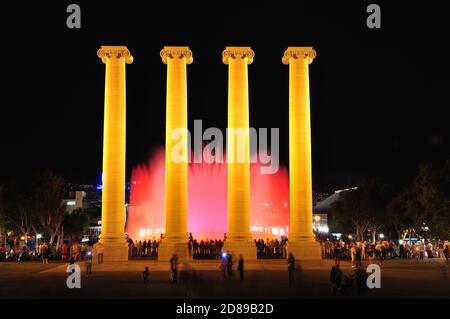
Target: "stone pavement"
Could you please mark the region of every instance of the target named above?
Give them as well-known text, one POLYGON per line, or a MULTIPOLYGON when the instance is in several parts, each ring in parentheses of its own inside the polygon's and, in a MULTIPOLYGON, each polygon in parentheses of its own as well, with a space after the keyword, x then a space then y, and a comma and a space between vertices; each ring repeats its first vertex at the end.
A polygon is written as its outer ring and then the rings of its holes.
MULTIPOLYGON (((83 271, 81 281, 82 289, 68 289, 66 285, 66 263, 55 263, 45 264, 34 262, 8 263, 0 262, 0 299, 32 298, 37 299, 73 298, 92 299, 118 298, 123 299, 210 298, 240 299, 257 298, 268 299, 331 298, 350 298, 357 297, 355 292, 348 294, 340 293, 335 297, 331 293, 329 279, 330 268, 335 263, 331 260, 300 262, 302 271, 296 277, 295 286, 289 286, 286 260, 261 260, 245 263, 245 279, 241 282, 235 270, 233 277, 224 277, 219 270, 219 261, 193 261, 188 264, 191 271, 183 273, 190 278, 174 285, 170 280, 169 262, 139 260, 119 263, 107 263, 100 265, 94 263, 92 276, 86 276, 83 271), (149 284, 143 284, 142 273, 145 266, 149 267, 151 272, 149 284)), ((442 259, 431 260, 386 260, 381 267, 381 289, 370 289, 365 298, 450 298, 450 266, 442 259)), ((351 274, 352 270, 348 261, 343 261, 340 266, 345 274, 351 274)), ((80 268, 84 271, 84 262, 79 262, 80 268)))
MULTIPOLYGON (((105 272, 142 271, 147 265, 151 271, 169 271, 169 262, 165 261, 147 260, 134 260, 126 262, 110 262, 99 264, 94 259, 93 268, 97 272, 105 272)), ((287 264, 286 260, 280 259, 269 259, 265 260, 261 260, 245 262, 245 270, 254 270, 271 271, 269 270, 282 271, 287 270, 287 264)), ((220 264, 220 260, 192 260, 187 262, 192 269, 200 271, 214 271, 219 270, 220 264)), ((304 261, 300 262, 301 269, 314 269, 329 270, 334 263, 334 260, 320 260, 316 261, 304 261)), ((63 272, 67 269, 67 264, 60 264, 58 265, 44 270, 41 272, 63 272)), ((341 264, 342 269, 350 269, 350 263, 344 260, 341 264)), ((78 261, 77 264, 81 267, 85 266, 83 261, 78 261)), ((179 267, 183 269, 183 261, 179 267)))

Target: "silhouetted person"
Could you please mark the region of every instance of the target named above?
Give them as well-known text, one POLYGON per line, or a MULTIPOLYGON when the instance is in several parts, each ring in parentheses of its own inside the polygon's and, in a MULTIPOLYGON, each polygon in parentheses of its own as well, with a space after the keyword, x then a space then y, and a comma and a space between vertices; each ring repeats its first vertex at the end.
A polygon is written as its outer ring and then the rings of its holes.
POLYGON ((241 253, 239 258, 237 270, 239 271, 240 277, 241 282, 244 278, 244 261, 243 256, 241 253))
POLYGON ((405 258, 405 256, 404 247, 402 243, 399 247, 399 256, 401 259, 405 258))
POLYGON ((143 273, 143 279, 144 283, 149 283, 149 280, 150 272, 148 267, 145 267, 145 269, 143 273))
POLYGON ((446 246, 443 252, 446 259, 447 263, 449 263, 450 254, 449 245, 446 245, 446 246))
POLYGON ((294 283, 295 262, 295 259, 293 254, 291 253, 290 252, 287 260, 288 266, 289 281, 289 285, 292 286, 294 283))
POLYGON ((336 296, 336 292, 337 286, 336 282, 337 274, 337 268, 336 266, 332 266, 330 274, 330 282, 333 296, 336 296))
POLYGON ((188 248, 189 256, 191 259, 192 255, 192 250, 193 246, 192 241, 190 238, 188 242, 188 248))
POLYGON ((92 253, 89 253, 89 251, 85 258, 86 274, 88 276, 92 274, 92 253))
POLYGON ((232 276, 232 265, 233 267, 232 255, 233 254, 229 253, 227 255, 227 270, 228 276, 232 276))
POLYGON ((367 289, 367 274, 366 270, 362 267, 358 267, 360 268, 355 269, 356 282, 357 288, 357 295, 360 296, 365 296, 367 289))
POLYGON ((98 243, 96 249, 97 247, 97 260, 98 264, 103 264, 104 249, 104 245, 102 243, 98 243))
POLYGON ((178 258, 177 254, 174 254, 170 260, 170 265, 172 273, 172 279, 173 283, 177 283, 178 267, 179 263, 178 262, 178 258))

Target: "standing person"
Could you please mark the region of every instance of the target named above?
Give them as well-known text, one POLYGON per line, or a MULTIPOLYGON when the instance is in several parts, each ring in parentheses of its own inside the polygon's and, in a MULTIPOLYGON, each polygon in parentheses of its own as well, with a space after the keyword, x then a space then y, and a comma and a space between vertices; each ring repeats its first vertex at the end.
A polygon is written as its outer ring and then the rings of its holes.
POLYGON ((422 243, 420 241, 419 246, 419 257, 422 261, 424 258, 424 247, 422 243))
POLYGON ((72 254, 69 259, 69 264, 75 264, 75 256, 72 254))
POLYGON ((86 256, 87 249, 86 244, 81 244, 81 249, 80 247, 81 253, 81 259, 84 260, 86 256))
POLYGON ((86 251, 85 257, 86 275, 88 276, 92 274, 92 252, 88 251, 86 251))
POLYGON ((339 265, 340 261, 341 253, 340 246, 337 242, 337 244, 335 244, 333 251, 333 255, 335 259, 335 265, 339 265))
POLYGON ((433 246, 429 240, 428 243, 426 245, 426 249, 427 257, 428 259, 433 258, 433 246))
POLYGON ((359 268, 355 269, 355 273, 357 289, 357 295, 360 296, 364 297, 366 295, 367 289, 367 273, 365 269, 361 267, 357 267, 359 268))
POLYGON ((293 254, 291 253, 290 252, 287 260, 288 266, 289 281, 289 285, 291 286, 294 284, 294 280, 295 262, 295 258, 293 254))
POLYGON ((367 259, 366 254, 366 244, 365 242, 361 242, 361 260, 365 260, 367 259))
POLYGON ((362 263, 362 244, 360 243, 358 243, 356 249, 356 265, 357 267, 361 267, 362 263))
POLYGON ((227 270, 228 276, 232 276, 233 275, 232 272, 232 268, 233 264, 232 255, 233 254, 229 253, 227 255, 227 270))
MULTIPOLYGON (((188 246, 189 258, 193 257, 192 256, 192 249, 193 247, 192 240, 191 237, 188 242, 188 246)), ((190 237, 193 235, 191 233, 190 237)))
POLYGON ((439 244, 438 249, 438 258, 444 258, 443 250, 444 250, 443 244, 441 244, 443 243, 439 244))
POLYGON ((173 283, 177 283, 178 268, 179 266, 178 258, 177 254, 173 254, 172 258, 170 260, 170 264, 172 275, 172 281, 173 283))
POLYGON ((241 253, 239 258, 237 270, 239 271, 240 277, 241 282, 244 278, 244 261, 243 256, 241 253))
POLYGON ((63 263, 66 260, 68 251, 68 245, 67 247, 66 243, 63 243, 61 250, 62 258, 63 263))
POLYGON ((447 262, 448 265, 449 262, 450 254, 449 245, 447 244, 443 252, 447 262))
POLYGON ((351 247, 350 251, 351 255, 351 262, 352 266, 350 267, 355 268, 356 266, 356 251, 355 244, 352 244, 351 247))
POLYGON ((42 249, 42 256, 43 262, 44 264, 48 264, 49 254, 49 248, 47 244, 47 243, 44 242, 42 249))
POLYGON ((143 273, 143 279, 144 283, 149 283, 149 279, 150 273, 149 269, 146 265, 144 272, 143 273))
POLYGON ((330 282, 333 296, 336 296, 336 292, 337 286, 336 282, 337 272, 337 268, 336 266, 332 266, 331 268, 330 275, 330 282))
POLYGON ((103 244, 99 242, 97 245, 96 249, 97 251, 97 258, 98 264, 103 264, 104 249, 104 245, 103 244))
MULTIPOLYGON (((226 275, 226 261, 227 263, 226 257, 222 255, 220 260, 220 264, 219 268, 220 272, 220 282, 223 283, 225 279, 226 275)), ((225 253, 224 254, 225 256, 225 253)))
POLYGON ((406 258, 405 257, 405 252, 403 244, 404 243, 400 244, 399 249, 399 257, 402 259, 406 258))

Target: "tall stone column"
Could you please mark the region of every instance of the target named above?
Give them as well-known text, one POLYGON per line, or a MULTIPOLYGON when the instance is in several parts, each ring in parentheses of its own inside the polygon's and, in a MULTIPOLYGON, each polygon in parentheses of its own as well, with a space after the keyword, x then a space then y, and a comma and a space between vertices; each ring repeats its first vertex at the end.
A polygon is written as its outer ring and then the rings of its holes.
POLYGON ((163 63, 167 65, 166 121, 165 162, 165 217, 166 217, 164 238, 160 245, 158 252, 158 260, 169 260, 175 252, 182 260, 189 257, 187 248, 188 238, 187 226, 188 206, 188 157, 187 118, 187 87, 186 64, 190 64, 193 62, 192 51, 187 47, 177 47, 165 46, 160 53, 163 63))
POLYGON ((224 250, 231 252, 235 258, 242 254, 245 260, 255 260, 257 256, 256 248, 251 236, 250 229, 250 155, 249 132, 249 109, 248 86, 248 65, 253 62, 254 53, 250 47, 227 47, 223 53, 223 63, 228 65, 229 72, 228 93, 228 121, 227 144, 228 190, 228 227, 227 238, 224 244, 224 250))
POLYGON ((132 63, 133 58, 126 46, 103 46, 98 50, 97 54, 106 65, 105 86, 104 119, 103 162, 102 216, 102 229, 100 237, 100 243, 104 248, 104 261, 124 261, 128 260, 128 247, 125 237, 125 164, 126 138, 126 98, 125 65, 132 63))
POLYGON ((289 65, 289 171, 290 193, 290 225, 288 241, 288 252, 294 254, 294 257, 301 259, 321 259, 321 254, 320 245, 316 242, 312 227, 312 186, 311 141, 310 107, 309 84, 309 79, 308 66, 316 56, 316 53, 312 47, 289 47, 285 52, 281 62, 289 65))

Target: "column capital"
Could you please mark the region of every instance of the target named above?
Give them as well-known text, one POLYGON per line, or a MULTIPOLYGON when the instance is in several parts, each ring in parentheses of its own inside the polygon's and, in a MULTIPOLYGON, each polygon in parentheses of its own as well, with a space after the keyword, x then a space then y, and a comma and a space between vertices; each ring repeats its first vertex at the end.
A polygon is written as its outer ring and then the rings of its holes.
POLYGON ((167 60, 168 58, 172 59, 177 58, 182 59, 180 58, 185 58, 187 64, 191 64, 193 61, 193 55, 191 50, 187 47, 168 46, 164 46, 164 48, 160 51, 160 55, 164 64, 167 64, 167 60))
POLYGON ((101 46, 101 47, 97 52, 98 57, 101 58, 103 63, 106 63, 106 59, 109 58, 124 58, 126 63, 131 64, 132 63, 134 59, 130 52, 126 46, 101 46))
POLYGON ((287 65, 290 63, 290 59, 307 58, 308 60, 308 64, 311 64, 314 59, 317 55, 316 51, 311 47, 288 47, 284 54, 283 58, 282 59, 282 63, 287 65))
POLYGON ((248 64, 252 64, 255 54, 251 47, 228 47, 228 45, 224 51, 223 50, 222 56, 222 60, 224 64, 228 64, 228 62, 230 58, 234 59, 238 58, 242 59, 247 58, 247 62, 248 64))

